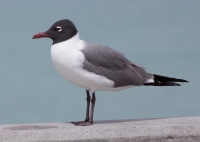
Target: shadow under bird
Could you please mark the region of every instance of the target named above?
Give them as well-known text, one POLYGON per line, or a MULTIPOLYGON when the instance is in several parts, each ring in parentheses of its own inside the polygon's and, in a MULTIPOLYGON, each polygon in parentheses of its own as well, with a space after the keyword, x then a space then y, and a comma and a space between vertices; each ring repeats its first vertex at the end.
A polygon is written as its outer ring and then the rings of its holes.
POLYGON ((87 101, 86 116, 85 121, 71 122, 76 125, 83 126, 93 125, 93 116, 95 103, 96 99, 95 95, 95 91, 100 90, 105 90, 116 91, 128 88, 135 86, 179 86, 181 85, 175 82, 188 82, 187 80, 168 77, 149 73, 145 69, 145 68, 129 60, 121 53, 109 47, 101 45, 90 43, 80 39, 78 31, 73 22, 67 19, 66 19, 55 22, 47 31, 35 34, 32 38, 35 39, 47 37, 52 39, 53 43, 51 47, 51 57, 53 64, 56 69, 65 79, 74 84, 78 86, 86 89, 87 101), (92 94, 92 99, 90 96, 89 90, 92 94), (92 105, 90 110, 90 100, 92 105))

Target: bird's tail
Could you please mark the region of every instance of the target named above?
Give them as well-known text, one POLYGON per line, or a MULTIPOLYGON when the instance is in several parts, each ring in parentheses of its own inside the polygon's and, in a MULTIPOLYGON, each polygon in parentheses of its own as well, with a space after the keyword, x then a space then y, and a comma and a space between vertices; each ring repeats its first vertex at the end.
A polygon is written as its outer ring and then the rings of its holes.
POLYGON ((153 80, 155 81, 153 82, 144 83, 145 86, 182 86, 179 84, 175 82, 189 82, 187 80, 174 78, 164 76, 153 74, 154 76, 153 80))

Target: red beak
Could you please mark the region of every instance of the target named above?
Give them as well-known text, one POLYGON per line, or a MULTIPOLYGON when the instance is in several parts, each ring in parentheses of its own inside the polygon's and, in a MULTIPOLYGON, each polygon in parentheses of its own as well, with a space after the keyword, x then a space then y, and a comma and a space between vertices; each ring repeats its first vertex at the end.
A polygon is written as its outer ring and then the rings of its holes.
POLYGON ((44 32, 41 32, 36 34, 31 38, 34 39, 42 38, 46 37, 50 37, 50 34, 48 34, 44 32))

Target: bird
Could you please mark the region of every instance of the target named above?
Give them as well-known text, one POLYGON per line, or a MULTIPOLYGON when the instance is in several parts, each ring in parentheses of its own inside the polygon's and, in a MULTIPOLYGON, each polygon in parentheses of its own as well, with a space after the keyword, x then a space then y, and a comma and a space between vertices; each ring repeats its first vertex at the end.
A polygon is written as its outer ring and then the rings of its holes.
POLYGON ((47 31, 38 33, 33 36, 32 39, 46 38, 50 38, 53 42, 51 48, 51 59, 54 66, 58 73, 68 81, 73 84, 80 87, 84 88, 86 91, 86 99, 87 103, 86 110, 86 116, 84 121, 72 122, 75 126, 88 126, 93 124, 94 107, 96 100, 95 92, 99 90, 106 91, 118 91, 129 88, 135 86, 181 86, 176 82, 188 82, 187 80, 174 78, 160 75, 154 74, 147 72, 144 67, 127 59, 124 54, 107 46, 92 43, 79 39, 79 33, 75 25, 71 20, 67 19, 63 19, 54 23, 47 31), (91 92, 92 98, 90 95, 91 92))

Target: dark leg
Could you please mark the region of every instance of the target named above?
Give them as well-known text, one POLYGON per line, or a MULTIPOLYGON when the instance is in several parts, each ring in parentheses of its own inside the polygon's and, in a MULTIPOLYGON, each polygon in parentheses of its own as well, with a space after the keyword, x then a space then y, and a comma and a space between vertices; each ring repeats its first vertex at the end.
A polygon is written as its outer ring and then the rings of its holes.
POLYGON ((93 124, 93 120, 94 108, 96 100, 95 93, 92 93, 92 101, 91 99, 92 104, 90 112, 90 117, 89 121, 92 125, 93 124))
POLYGON ((91 100, 90 95, 88 90, 86 90, 87 96, 86 101, 87 99, 87 104, 86 113, 86 117, 85 122, 89 121, 89 116, 90 102, 90 98, 91 100))
POLYGON ((87 92, 86 90, 87 94, 87 104, 86 117, 85 121, 72 123, 75 124, 77 126, 88 126, 93 124, 93 120, 94 108, 96 99, 95 94, 96 93, 92 93, 92 101, 91 99, 92 104, 90 112, 90 118, 89 116, 89 112, 90 102, 90 98, 89 91, 87 92), (88 96, 89 94, 89 98, 88 96))
POLYGON ((77 125, 81 123, 84 123, 89 121, 89 113, 90 105, 90 101, 91 97, 90 99, 90 94, 88 90, 86 90, 86 94, 87 96, 86 100, 87 102, 86 115, 85 121, 71 122, 73 124, 77 125))

